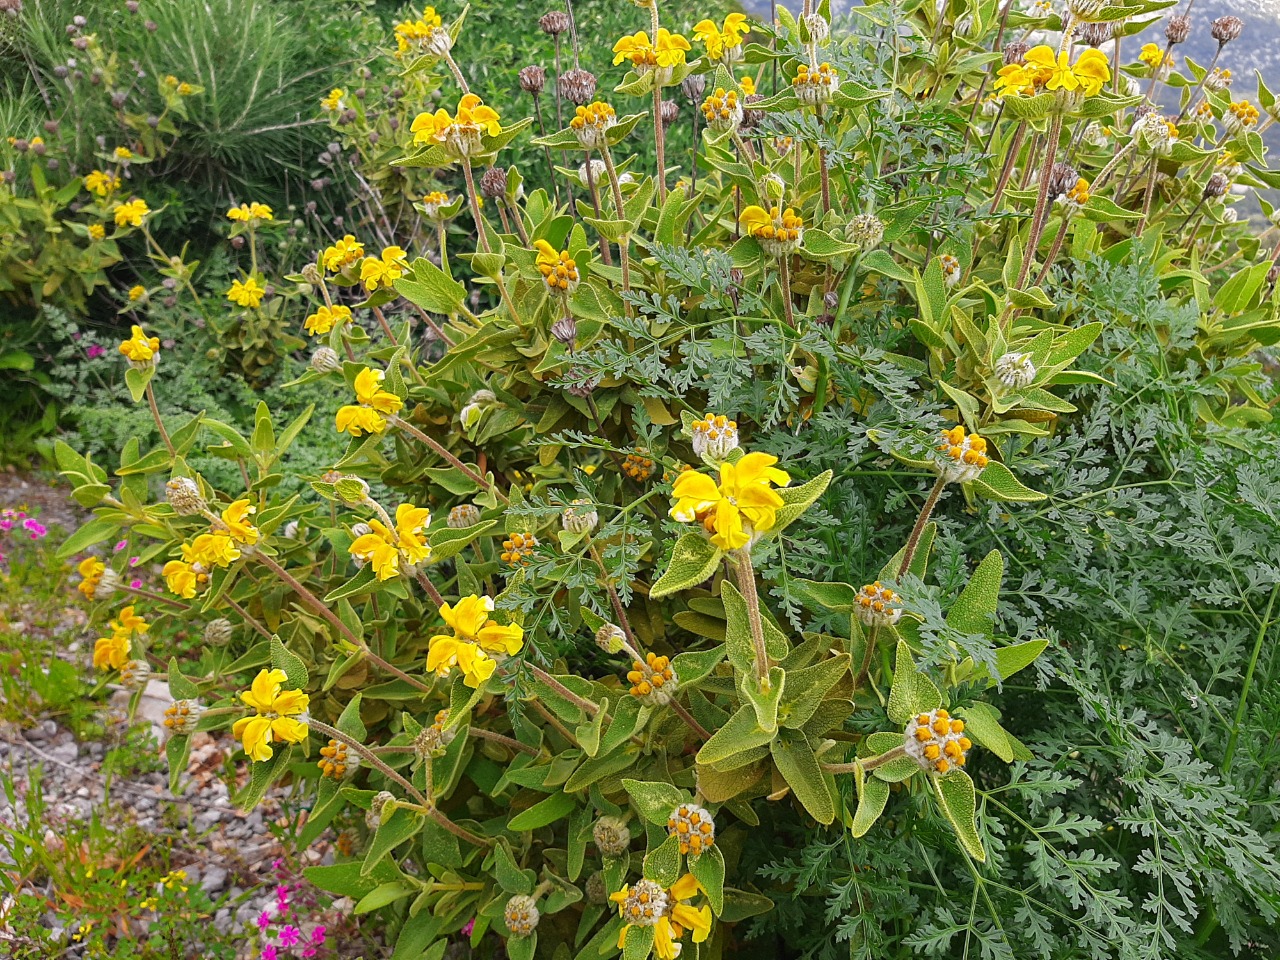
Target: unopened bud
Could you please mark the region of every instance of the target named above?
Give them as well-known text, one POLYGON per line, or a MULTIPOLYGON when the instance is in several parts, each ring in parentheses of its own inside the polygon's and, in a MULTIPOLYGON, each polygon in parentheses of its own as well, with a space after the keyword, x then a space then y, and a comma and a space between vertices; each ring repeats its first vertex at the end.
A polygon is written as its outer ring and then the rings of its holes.
POLYGON ((322 374, 329 374, 341 370, 341 364, 338 354, 331 348, 327 346, 321 346, 312 354, 310 365, 315 372, 322 374))
POLYGON ((229 643, 233 635, 233 624, 225 618, 219 618, 211 621, 206 625, 203 636, 204 643, 211 647, 223 647, 229 643))
POLYGON ((685 96, 691 101, 695 103, 700 102, 705 94, 706 84, 706 77, 702 74, 691 74, 681 81, 681 89, 685 96))
POLYGON ((623 650, 626 640, 625 633, 620 627, 612 623, 605 623, 596 631, 594 639, 598 647, 609 655, 615 655, 623 650))
POLYGON ((532 934, 538 925, 540 918, 540 914, 535 901, 532 897, 525 895, 515 895, 509 899, 504 909, 504 920, 513 938, 520 938, 527 937, 532 934))
POLYGON ((578 330, 576 320, 571 316, 563 316, 552 324, 550 331, 552 337, 572 351, 576 340, 578 330))
POLYGON ((461 529, 472 526, 480 522, 481 516, 481 510, 473 504, 468 503, 455 506, 448 512, 447 527, 454 529, 461 529))
POLYGON ((182 516, 199 514, 207 508, 207 504, 201 493, 198 483, 193 479, 186 477, 174 477, 166 483, 166 497, 174 512, 182 516))
POLYGON ((603 856, 613 858, 620 857, 629 849, 631 838, 626 822, 619 817, 609 816, 603 816, 597 820, 593 827, 593 839, 598 849, 603 856))
POLYGON ((1217 198, 1225 195, 1230 185, 1229 179, 1225 173, 1219 172, 1215 172, 1208 178, 1203 191, 1203 198, 1208 199, 1217 198))

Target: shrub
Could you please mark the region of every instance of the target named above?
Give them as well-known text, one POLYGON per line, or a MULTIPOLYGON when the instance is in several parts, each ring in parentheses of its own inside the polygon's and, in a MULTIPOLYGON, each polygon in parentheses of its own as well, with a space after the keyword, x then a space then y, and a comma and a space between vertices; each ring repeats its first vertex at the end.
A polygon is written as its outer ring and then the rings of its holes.
POLYGON ((1272 183, 1255 115, 1194 64, 1165 75, 1160 47, 1125 65, 1072 44, 1078 22, 1094 37, 1142 10, 1074 3, 1067 15, 867 8, 876 19, 833 37, 824 10, 778 24, 684 23, 651 3, 619 40, 614 92, 550 134, 469 92, 453 25, 426 10, 397 28, 421 80, 456 92, 391 133, 403 169, 460 172, 466 190, 432 212, 438 224, 469 211, 477 248, 461 254, 439 238, 385 245, 371 221, 280 283, 311 304, 312 368, 296 381, 330 392, 322 417, 257 406, 251 432, 197 412, 164 420, 155 396, 170 373, 161 341, 139 326, 122 346, 132 401, 148 400, 161 444, 125 443, 115 475, 63 444, 57 462, 95 516, 60 548, 66 558, 125 535, 163 568, 170 595, 137 592, 91 553, 81 559, 82 588, 108 619, 93 659, 128 685, 161 668, 177 702, 167 751, 176 785, 192 731, 231 728, 250 764, 245 807, 282 779, 315 796, 299 844, 337 823, 349 832, 351 857, 307 872, 311 882, 387 919, 400 956, 441 955, 449 938, 503 939, 508 956, 855 955, 1209 956, 1274 942, 1280 878, 1273 842, 1276 700, 1269 688, 1277 563, 1269 489, 1277 478, 1271 384, 1257 355, 1275 340, 1274 261, 1230 214, 1232 191, 1272 183), (596 196, 569 206, 483 169, 515 142, 591 153, 596 196), (658 111, 690 77, 705 82, 698 168, 673 187, 658 111), (335 464, 286 490, 298 450, 326 421, 351 440, 335 464), (205 648, 181 661, 161 644, 173 628, 204 630, 205 648), (1177 123, 1142 102, 1162 82, 1183 92, 1177 123), (195 469, 202 454, 237 463, 241 484, 195 469), (1052 46, 1002 43, 1020 29, 1060 31, 1052 46), (762 99, 751 99, 738 80, 743 62, 759 69, 762 99), (651 138, 656 168, 622 156, 651 138))

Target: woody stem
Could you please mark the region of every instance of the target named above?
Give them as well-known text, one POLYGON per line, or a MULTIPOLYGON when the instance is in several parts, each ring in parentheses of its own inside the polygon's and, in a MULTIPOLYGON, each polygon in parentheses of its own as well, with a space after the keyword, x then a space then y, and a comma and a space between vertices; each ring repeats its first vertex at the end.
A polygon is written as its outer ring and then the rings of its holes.
POLYGON ((490 490, 505 505, 509 505, 509 498, 500 491, 497 486, 479 475, 476 471, 464 464, 460 460, 437 441, 402 419, 394 416, 389 418, 391 422, 428 446, 434 452, 478 486, 481 490, 490 490))
POLYGON ((158 408, 151 383, 148 381, 145 388, 146 394, 150 408, 152 414, 163 442, 167 450, 171 457, 177 455, 171 440, 163 424, 158 408))
POLYGON ((940 473, 924 504, 912 530, 904 550, 903 559, 900 565, 896 576, 900 580, 909 569, 923 531, 940 497, 946 482, 940 473))
POLYGON ((772 663, 769 656, 765 639, 754 570, 748 545, 733 552, 733 567, 738 587, 745 602, 752 640, 754 645, 757 677, 763 687, 768 681, 769 673, 772 663))

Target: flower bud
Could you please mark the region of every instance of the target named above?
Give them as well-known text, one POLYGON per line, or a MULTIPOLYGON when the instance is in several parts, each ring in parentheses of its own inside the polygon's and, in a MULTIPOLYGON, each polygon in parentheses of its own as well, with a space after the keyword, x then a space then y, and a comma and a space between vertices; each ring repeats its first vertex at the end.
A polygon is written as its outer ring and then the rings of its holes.
POLYGON ((456 505, 450 510, 447 520, 447 527, 454 529, 461 529, 472 526, 480 522, 481 516, 481 510, 472 503, 456 505))
POLYGON ((95 600, 103 600, 108 598, 121 588, 123 581, 119 574, 112 568, 108 566, 103 571, 95 593, 95 600))
POLYGON ((423 728, 413 742, 414 753, 421 761, 442 756, 456 738, 458 732, 457 728, 448 728, 448 709, 437 712, 432 724, 423 728))
POLYGON ((375 830, 389 817, 393 810, 387 808, 397 800, 392 793, 384 790, 376 794, 366 815, 366 826, 371 830, 375 830))
POLYGON ((961 424, 940 433, 941 442, 935 446, 939 454, 937 466, 940 475, 946 483, 965 483, 977 479, 989 461, 987 454, 987 441, 976 433, 968 434, 961 424))
POLYGON ((995 375, 1008 389, 1021 389, 1027 387, 1034 381, 1037 371, 1032 361, 1029 353, 1010 352, 1003 355, 996 360, 993 366, 995 375))
POLYGON ((679 112, 679 105, 677 101, 673 100, 663 100, 661 104, 661 117, 665 128, 670 126, 677 119, 679 112))
POLYGON ((708 412, 700 419, 693 421, 691 428, 691 441, 694 452, 709 466, 719 466, 739 445, 739 433, 736 421, 730 420, 722 415, 715 415, 708 412))
POLYGON ((861 622, 870 627, 895 625, 901 618, 903 610, 900 596, 877 581, 860 588, 855 598, 856 612, 861 622))
POLYGON ((594 639, 597 646, 607 654, 615 655, 623 650, 626 640, 625 633, 618 625, 611 623, 605 623, 596 631, 594 639))
POLYGON ((812 41, 818 44, 825 44, 830 36, 830 22, 820 13, 815 12, 803 17, 802 21, 808 32, 812 41))
POLYGON ((874 248, 881 242, 884 232, 884 224, 879 218, 872 214, 858 214, 853 217, 846 231, 849 241, 861 247, 864 252, 874 248))
POLYGON ((310 362, 311 368, 316 372, 322 374, 332 373, 341 370, 341 363, 337 353, 331 348, 327 346, 321 346, 314 351, 310 362))
POLYGON ((646 657, 645 661, 634 660, 632 670, 627 673, 627 680, 631 683, 630 694, 648 706, 665 706, 671 701, 678 687, 678 678, 667 656, 658 656, 651 652, 646 657))
POLYGON ((1208 178, 1203 191, 1203 198, 1207 200, 1221 197, 1226 193, 1230 185, 1229 179, 1225 173, 1219 172, 1215 172, 1208 178))
POLYGON ((562 523, 565 530, 572 533, 589 533, 597 527, 599 522, 598 513, 590 500, 582 499, 575 499, 562 511, 562 523))
POLYGON ((602 905, 608 902, 608 892, 605 879, 602 871, 596 871, 587 878, 584 889, 585 898, 589 904, 602 905))
POLYGON ((166 482, 166 497, 174 512, 182 516, 199 514, 207 509, 207 504, 196 481, 187 477, 175 477, 166 482))
POLYGON ((533 933, 539 923, 540 913, 533 898, 526 895, 515 895, 508 900, 504 910, 504 920, 513 938, 518 938, 526 937, 533 933))
POLYGON ((959 283, 962 274, 960 262, 956 257, 950 254, 942 254, 939 259, 945 285, 949 287, 955 286, 959 283))
POLYGON ((203 636, 204 642, 207 646, 217 648, 226 646, 232 638, 233 632, 233 626, 231 622, 223 617, 211 621, 206 625, 203 636))
POLYGON ((195 732, 198 723, 201 715, 205 709, 198 700, 188 699, 176 700, 165 710, 163 724, 173 735, 187 735, 195 732))
POLYGON ((145 686, 150 678, 151 670, 149 663, 145 660, 130 660, 123 665, 120 671, 120 680, 122 685, 129 690, 138 690, 145 686))
POLYGON ((1113 26, 1110 22, 1099 22, 1091 21, 1082 23, 1078 29, 1077 34, 1082 42, 1091 47, 1097 48, 1112 40, 1114 35, 1113 26))
POLYGON ((764 116, 764 111, 752 107, 766 99, 763 94, 750 94, 742 98, 743 114, 740 127, 745 130, 756 128, 762 123, 764 116))
POLYGON ((631 843, 631 837, 626 822, 619 817, 609 816, 603 816, 596 821, 593 827, 593 838, 597 848, 602 856, 613 858, 619 857, 626 853, 631 843))
POLYGON ((799 64, 796 77, 792 80, 793 91, 803 104, 816 105, 828 102, 839 87, 839 76, 827 61, 815 66, 799 64))
POLYGON ((681 853, 690 856, 698 856, 715 843, 715 825, 711 813, 699 805, 682 802, 670 815, 667 821, 668 836, 676 836, 681 853))
POLYGON ((964 735, 965 725, 963 720, 952 717, 946 709, 938 709, 925 713, 920 713, 909 722, 904 733, 904 747, 907 755, 913 757, 923 770, 941 775, 965 765, 967 752, 972 748, 972 742, 964 735))

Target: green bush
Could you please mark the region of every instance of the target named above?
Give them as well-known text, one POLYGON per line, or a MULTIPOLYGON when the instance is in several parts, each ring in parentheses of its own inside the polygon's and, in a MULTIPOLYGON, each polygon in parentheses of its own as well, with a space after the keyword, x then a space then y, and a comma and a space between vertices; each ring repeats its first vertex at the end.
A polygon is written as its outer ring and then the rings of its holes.
MULTIPOLYGON (((1113 64, 1054 14, 874 4, 832 37, 825 9, 796 21, 780 9, 777 30, 752 23, 748 43, 730 21, 728 62, 634 34, 671 19, 655 5, 632 11, 621 47, 582 123, 535 137, 536 120, 500 97, 468 96, 467 22, 436 22, 432 10, 400 28, 378 69, 396 68, 425 90, 451 91, 402 123, 362 115, 341 86, 327 106, 367 174, 387 162, 394 188, 374 187, 416 212, 403 234, 372 216, 312 263, 270 282, 310 310, 304 331, 314 339, 310 370, 290 388, 316 392, 326 404, 286 410, 273 395, 255 405, 251 428, 188 405, 168 345, 139 327, 123 345, 129 396, 150 411, 160 442, 124 441, 114 473, 62 443, 57 464, 94 515, 63 547, 104 625, 93 661, 128 687, 163 669, 176 703, 166 749, 176 785, 192 732, 227 729, 244 745, 250 775, 239 801, 252 807, 273 783, 289 781, 314 801, 294 837, 305 847, 331 823, 349 829, 350 855, 307 872, 316 885, 378 914, 399 956, 441 957, 457 941, 510 956, 1210 957, 1274 953, 1279 908, 1274 690, 1279 559, 1271 492, 1280 477, 1266 361, 1278 334, 1273 257, 1232 213, 1238 191, 1272 184, 1258 116, 1191 62, 1161 79, 1145 59, 1113 64), (486 167, 523 150, 589 150, 601 161, 595 199, 557 200, 513 164, 504 181, 486 167), (685 78, 706 79, 696 183, 653 115, 685 78), (169 595, 132 595, 88 550, 127 535, 145 562, 162 563, 169 595), (1175 119, 1142 104, 1162 83, 1182 97, 1175 119), (742 63, 780 83, 747 101, 742 63), (167 639, 180 631, 204 630, 205 644, 181 655, 167 639), (1002 41, 1048 30, 1056 45, 1021 50, 1002 41), (466 187, 447 201, 427 197, 435 177, 466 187), (355 140, 388 121, 367 153, 355 140)), ((1072 3, 1091 36, 1159 8, 1072 3)), ((1233 20, 1212 26, 1221 48, 1236 30, 1233 20)), ((1280 114, 1260 79, 1257 102, 1280 114)))

